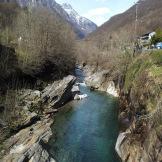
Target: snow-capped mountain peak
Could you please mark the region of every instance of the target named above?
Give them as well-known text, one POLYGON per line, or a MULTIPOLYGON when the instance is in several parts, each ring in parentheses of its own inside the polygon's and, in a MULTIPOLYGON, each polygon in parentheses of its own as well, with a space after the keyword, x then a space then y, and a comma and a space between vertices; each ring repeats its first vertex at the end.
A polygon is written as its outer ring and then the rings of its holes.
POLYGON ((96 24, 86 18, 85 18, 81 16, 75 11, 71 5, 67 3, 63 3, 61 6, 63 10, 64 9, 68 15, 68 18, 70 22, 76 26, 76 24, 78 28, 84 32, 85 36, 90 33, 94 31, 95 29, 96 31, 97 26, 96 24))
POLYGON ((64 3, 63 5, 62 3, 62 8, 66 11, 70 19, 72 18, 74 22, 75 20, 78 24, 79 23, 81 16, 74 10, 70 4, 66 3, 64 3))
POLYGON ((22 7, 33 7, 42 6, 48 8, 48 9, 58 13, 58 14, 72 26, 74 30, 80 38, 82 38, 86 36, 90 33, 96 30, 97 26, 96 24, 86 18, 83 17, 78 14, 73 8, 70 4, 66 3, 62 4, 63 5, 58 4, 55 0, 0 0, 0 1, 4 2, 8 2, 8 3, 17 1, 16 2, 22 7))
POLYGON ((73 9, 71 5, 67 3, 63 3, 62 6, 62 8, 67 9, 73 9))

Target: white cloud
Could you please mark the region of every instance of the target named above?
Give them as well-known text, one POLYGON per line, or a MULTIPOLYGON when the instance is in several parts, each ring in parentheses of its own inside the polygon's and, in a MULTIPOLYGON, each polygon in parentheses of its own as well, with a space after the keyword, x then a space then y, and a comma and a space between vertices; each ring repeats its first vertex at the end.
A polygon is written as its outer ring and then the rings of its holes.
POLYGON ((93 21, 98 25, 100 25, 107 20, 107 13, 108 15, 111 11, 109 8, 105 7, 100 7, 102 8, 97 8, 90 10, 86 13, 83 15, 85 17, 93 21))
POLYGON ((106 7, 101 7, 103 8, 98 8, 90 10, 86 13, 83 15, 86 17, 91 17, 100 15, 104 15, 110 13, 110 9, 106 7))
POLYGON ((108 21, 108 18, 103 16, 97 16, 91 19, 91 20, 99 26, 103 24, 104 22, 108 21))

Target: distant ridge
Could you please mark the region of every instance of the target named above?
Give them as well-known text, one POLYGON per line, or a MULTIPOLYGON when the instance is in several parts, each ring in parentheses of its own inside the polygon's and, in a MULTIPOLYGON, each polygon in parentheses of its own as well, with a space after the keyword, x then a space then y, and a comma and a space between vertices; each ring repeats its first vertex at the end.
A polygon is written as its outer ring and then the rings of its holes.
POLYGON ((138 6, 137 14, 138 20, 136 23, 136 6, 134 5, 129 9, 123 13, 112 17, 112 18, 100 27, 87 38, 90 40, 97 40, 98 38, 102 39, 103 38, 112 36, 113 37, 120 38, 125 32, 127 35, 131 35, 133 36, 135 34, 139 35, 156 30, 157 28, 162 27, 162 0, 146 0, 144 1, 140 0, 138 6), (135 31, 135 22, 137 26, 137 31, 135 31))
POLYGON ((51 10, 55 11, 64 19, 72 26, 75 32, 78 36, 79 38, 83 38, 87 36, 89 34, 97 29, 97 25, 88 19, 81 16, 73 9, 71 5, 66 3, 62 5, 58 4, 55 0, 2 0, 0 1, 1 3, 4 2, 16 2, 22 7, 32 7, 41 6, 46 7, 51 10))

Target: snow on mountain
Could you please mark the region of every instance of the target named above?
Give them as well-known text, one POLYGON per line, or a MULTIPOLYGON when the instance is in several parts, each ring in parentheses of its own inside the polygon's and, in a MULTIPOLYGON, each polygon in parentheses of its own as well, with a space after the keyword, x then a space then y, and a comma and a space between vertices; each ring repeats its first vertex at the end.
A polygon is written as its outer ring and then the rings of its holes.
POLYGON ((78 37, 83 38, 89 34, 97 29, 97 25, 91 21, 86 18, 85 18, 81 16, 74 10, 70 4, 65 3, 62 5, 58 4, 55 0, 1 0, 0 2, 13 2, 17 1, 18 4, 22 7, 33 7, 42 6, 46 7, 51 10, 55 11, 65 20, 71 25, 76 33, 77 33, 78 37))
POLYGON ((81 16, 74 10, 70 4, 64 3, 62 6, 62 8, 66 11, 68 15, 70 20, 74 21, 75 23, 79 24, 81 16))
POLYGON ((68 21, 69 21, 75 26, 82 31, 85 35, 85 36, 92 32, 96 30, 97 26, 96 24, 86 18, 85 18, 81 16, 74 10, 70 4, 64 3, 62 6, 63 9, 65 10, 69 17, 68 16, 68 21))

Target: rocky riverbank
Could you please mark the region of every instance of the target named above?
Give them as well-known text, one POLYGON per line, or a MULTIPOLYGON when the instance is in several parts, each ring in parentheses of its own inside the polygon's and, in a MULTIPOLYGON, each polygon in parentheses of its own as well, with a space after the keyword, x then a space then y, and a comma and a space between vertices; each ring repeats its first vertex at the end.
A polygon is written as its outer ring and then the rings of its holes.
POLYGON ((162 79, 161 70, 162 68, 161 63, 162 57, 161 53, 153 52, 153 53, 142 55, 138 57, 130 64, 126 73, 125 78, 120 90, 120 101, 119 120, 122 126, 121 132, 119 135, 116 145, 116 149, 123 162, 162 162, 162 79))
POLYGON ((74 86, 76 79, 74 76, 68 76, 62 80, 53 82, 53 83, 48 85, 43 91, 35 90, 25 90, 18 92, 20 100, 18 104, 24 112, 20 115, 21 120, 17 121, 15 125, 15 132, 18 132, 3 143, 3 149, 0 154, 3 154, 2 162, 22 162, 26 161, 35 162, 41 161, 42 162, 53 162, 55 161, 48 153, 45 146, 49 139, 52 134, 50 126, 53 122, 52 115, 58 111, 58 108, 62 106, 69 101, 73 99, 78 90, 76 92, 74 86))
POLYGON ((162 56, 155 53, 151 55, 141 56, 134 61, 130 66, 124 76, 116 78, 111 78, 111 72, 103 70, 95 70, 95 68, 87 66, 84 67, 85 77, 86 84, 95 90, 96 89, 107 92, 112 95, 116 97, 118 96, 120 105, 119 112, 119 119, 121 130, 118 138, 116 144, 116 150, 123 162, 162 162, 162 114, 161 85, 162 85, 160 72, 161 68, 161 64, 159 61, 162 56))
POLYGON ((108 70, 100 70, 102 69, 95 70, 95 68, 94 67, 86 66, 83 68, 85 75, 85 81, 88 86, 90 86, 92 90, 98 90, 106 92, 111 95, 115 97, 119 97, 119 89, 118 84, 115 84, 114 80, 110 76, 110 71, 108 70))

